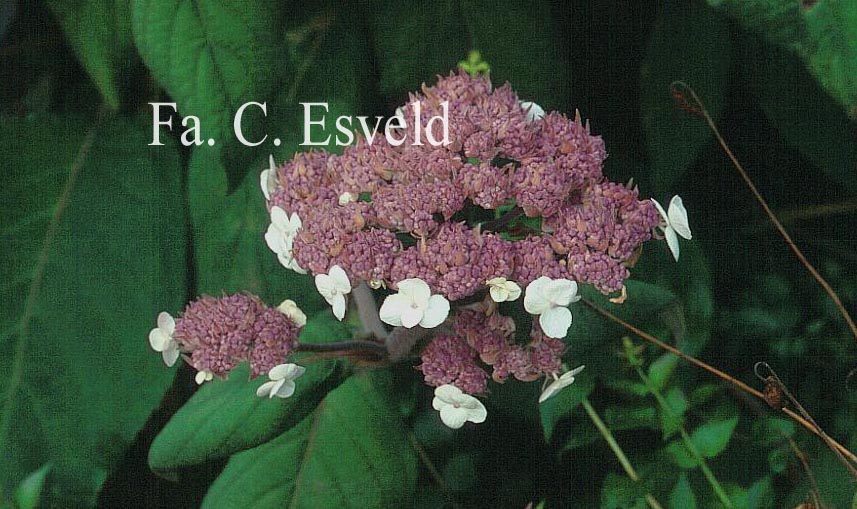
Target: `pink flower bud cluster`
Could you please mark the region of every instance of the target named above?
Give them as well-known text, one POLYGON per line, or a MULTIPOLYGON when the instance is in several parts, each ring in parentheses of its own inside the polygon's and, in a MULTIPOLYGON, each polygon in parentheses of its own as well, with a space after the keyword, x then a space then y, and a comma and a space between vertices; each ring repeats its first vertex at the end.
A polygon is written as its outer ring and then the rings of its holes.
MULTIPOLYGON (((299 265, 314 274, 327 273, 332 265, 342 266, 353 282, 366 281, 396 289, 396 281, 417 277, 427 282, 432 291, 454 301, 475 295, 490 278, 503 277, 525 285, 542 275, 591 284, 604 293, 620 290, 629 273, 627 266, 640 245, 651 238, 652 229, 659 223, 659 214, 650 200, 639 201, 637 190, 607 181, 601 173, 606 154, 602 138, 591 134, 588 124, 553 111, 542 118, 528 118, 528 113, 508 84, 494 89, 489 79, 461 73, 439 78, 437 84, 413 94, 403 108, 405 127, 397 130, 394 138, 407 140, 395 147, 380 133, 370 143, 362 139, 339 155, 320 152, 299 153, 276 170, 276 187, 267 204, 299 215, 303 226, 294 239, 293 256, 299 265), (507 224, 491 233, 481 227, 499 212, 518 207, 529 218, 541 217, 541 227, 507 224), (448 104, 449 145, 437 147, 427 143, 425 129, 429 128, 437 141, 443 138, 440 121, 429 125, 430 116, 442 114, 444 101, 448 104), (422 145, 413 144, 416 129, 413 102, 421 104, 422 145)), ((521 374, 516 363, 509 361, 508 373, 521 374)))
POLYGON ((422 352, 420 368, 427 384, 433 386, 452 384, 470 395, 486 392, 489 374, 487 370, 491 368, 491 379, 502 384, 510 376, 522 381, 533 381, 543 376, 555 374, 561 371, 561 360, 565 347, 563 341, 545 336, 536 323, 531 332, 529 343, 524 347, 513 342, 515 325, 513 320, 498 313, 487 315, 483 311, 463 310, 454 317, 451 333, 441 335, 433 339, 422 352))
POLYGON ((299 326, 282 312, 275 308, 268 307, 256 297, 248 294, 236 294, 218 298, 203 296, 187 305, 181 317, 177 319, 173 337, 182 352, 186 353, 190 364, 199 371, 209 371, 216 376, 223 376, 243 361, 249 361, 253 377, 257 376, 284 362, 297 345, 299 326))

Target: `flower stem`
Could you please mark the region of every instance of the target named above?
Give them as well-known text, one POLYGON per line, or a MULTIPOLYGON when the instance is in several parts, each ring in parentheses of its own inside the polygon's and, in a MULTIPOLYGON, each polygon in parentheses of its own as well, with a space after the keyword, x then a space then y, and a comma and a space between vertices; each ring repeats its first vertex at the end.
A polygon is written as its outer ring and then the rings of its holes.
MULTIPOLYGON (((609 429, 589 401, 588 398, 583 398, 582 405, 595 426, 603 437, 614 454, 630 479, 635 482, 640 482, 640 477, 609 429)), ((646 493, 646 501, 652 509, 662 509, 662 507, 658 502, 651 494, 646 493)))
MULTIPOLYGON (((690 436, 682 424, 678 428, 681 437, 684 444, 699 466, 703 474, 717 496, 725 507, 730 508, 734 507, 727 494, 708 465, 704 458, 693 443, 690 436)), ((655 398, 663 413, 673 420, 679 419, 678 418, 663 395, 659 390, 651 381, 642 369, 641 364, 643 362, 634 355, 632 342, 626 338, 627 342, 625 350, 628 359, 649 391, 655 398)))

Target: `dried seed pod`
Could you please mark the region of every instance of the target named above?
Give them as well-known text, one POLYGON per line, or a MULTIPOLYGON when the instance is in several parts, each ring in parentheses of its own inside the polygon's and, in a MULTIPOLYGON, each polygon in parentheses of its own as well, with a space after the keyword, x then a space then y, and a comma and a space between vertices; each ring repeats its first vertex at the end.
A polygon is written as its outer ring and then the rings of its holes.
POLYGON ((784 391, 774 376, 770 376, 765 379, 765 386, 763 391, 763 395, 766 402, 770 407, 779 410, 783 409, 786 405, 784 398, 784 391))

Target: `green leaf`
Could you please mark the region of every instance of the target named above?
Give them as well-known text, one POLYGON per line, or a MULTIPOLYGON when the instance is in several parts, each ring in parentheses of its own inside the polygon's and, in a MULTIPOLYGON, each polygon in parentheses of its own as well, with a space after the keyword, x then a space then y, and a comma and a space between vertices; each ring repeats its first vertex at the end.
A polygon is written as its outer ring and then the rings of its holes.
POLYGON ((539 405, 539 413, 544 434, 546 441, 550 442, 556 425, 582 403, 592 392, 595 386, 595 375, 585 370, 575 377, 574 383, 539 405))
MULTIPOLYGON (((307 364, 305 374, 298 379, 295 395, 287 399, 257 397, 254 391, 265 381, 265 377, 249 380, 249 367, 245 364, 233 371, 227 381, 216 380, 201 387, 187 403, 179 409, 155 439, 149 451, 149 465, 155 471, 167 473, 184 467, 227 456, 263 444, 296 425, 314 410, 325 396, 345 379, 342 365, 334 361, 318 361, 307 364)), ((350 337, 344 325, 323 313, 309 321, 302 332, 301 341, 311 342, 330 341, 350 337)))
POLYGON ((120 105, 122 80, 135 56, 132 41, 130 6, 128 1, 118 0, 46 0, 47 5, 58 19, 74 52, 95 83, 108 105, 113 109, 118 109, 120 105))
POLYGON ((376 57, 380 72, 379 80, 382 94, 390 101, 404 101, 409 91, 417 91, 423 82, 431 83, 436 75, 446 75, 455 70, 459 61, 465 58, 470 50, 479 50, 484 60, 490 65, 492 81, 499 86, 508 80, 523 99, 538 103, 548 111, 552 109, 566 110, 569 106, 570 86, 568 63, 568 44, 563 44, 564 32, 549 22, 553 16, 550 2, 538 1, 523 3, 506 0, 499 2, 462 2, 447 0, 433 2, 431 10, 419 5, 386 0, 376 0, 369 3, 376 57), (442 44, 413 44, 418 40, 444 41, 442 44), (533 30, 533 25, 521 20, 538 20, 538 30, 533 30))
POLYGON ((680 509, 696 509, 697 505, 696 501, 696 497, 690 484, 686 473, 682 472, 679 477, 679 479, 672 491, 669 500, 669 504, 671 508, 680 509))
POLYGON ((268 443, 233 456, 209 490, 203 503, 204 508, 235 507, 273 508, 328 507, 403 507, 413 498, 417 474, 417 459, 398 414, 390 403, 373 386, 372 377, 364 374, 354 377, 328 395, 316 411, 297 426, 268 443))
POLYGON ((810 7, 803 8, 802 3, 788 0, 708 0, 710 4, 723 7, 744 26, 763 35, 772 42, 795 52, 828 93, 833 97, 854 117, 857 112, 857 27, 857 3, 838 0, 823 0, 812 2, 810 7))
POLYGON ((732 418, 718 421, 707 422, 697 427, 691 435, 691 440, 698 451, 704 458, 713 458, 720 454, 727 446, 738 423, 738 416, 732 418))
MULTIPOLYGON (((188 187, 199 289, 203 293, 250 291, 271 304, 277 304, 287 297, 295 300, 306 313, 330 308, 317 292, 311 275, 300 275, 283 267, 265 243, 264 234, 270 222, 259 180, 260 172, 269 165, 267 155, 246 167, 251 169, 231 194, 225 169, 216 150, 199 146, 191 156, 188 187)), ((314 25, 294 36, 301 72, 297 74, 291 86, 281 91, 269 106, 271 129, 269 138, 281 137, 281 146, 273 148, 276 161, 280 164, 299 150, 306 149, 299 144, 303 141, 302 110, 298 102, 325 101, 331 108, 326 116, 328 131, 333 131, 334 117, 340 114, 356 115, 366 101, 364 84, 370 67, 366 62, 368 50, 361 34, 343 20, 328 18, 322 26, 314 25)), ((314 133, 323 139, 328 135, 314 133)))
POLYGON ((710 131, 703 120, 680 109, 671 96, 671 82, 683 81, 695 90, 715 120, 722 113, 730 67, 730 40, 728 24, 722 15, 695 1, 671 0, 664 3, 647 48, 641 71, 641 113, 650 165, 649 180, 659 201, 665 204, 666 193, 673 191, 677 181, 693 163, 700 151, 712 139, 710 131))
POLYGON ((146 337, 159 311, 178 309, 185 297, 185 242, 178 153, 172 145, 152 149, 146 146, 149 132, 145 122, 107 119, 96 130, 86 118, 33 117, 28 119, 0 118, 0 151, 9 169, 0 175, 0 243, 5 247, 0 262, 0 415, 0 501, 10 498, 12 490, 25 476, 49 462, 53 465, 50 495, 58 506, 91 505, 98 487, 120 459, 162 397, 174 374, 149 347, 146 337))
POLYGON ((748 83, 759 99, 761 107, 787 143, 801 152, 812 164, 833 181, 853 193, 857 188, 854 177, 857 166, 857 128, 840 106, 820 86, 801 63, 798 57, 781 48, 763 42, 760 36, 746 36, 744 46, 748 61, 746 71, 751 78, 748 83))
MULTIPOLYGON (((282 37, 281 17, 284 3, 273 0, 133 0, 133 34, 138 50, 155 78, 177 104, 179 113, 185 117, 192 115, 199 118, 203 142, 214 139, 227 172, 230 191, 238 186, 246 173, 248 160, 253 158, 254 150, 239 143, 233 132, 233 118, 240 106, 248 102, 271 102, 275 90, 291 66, 282 37)), ((264 118, 258 108, 248 109, 242 121, 242 131, 249 142, 263 137, 264 118)), ((183 130, 176 119, 173 128, 183 130)), ((203 144, 202 149, 215 150, 203 144)), ((162 118, 169 112, 164 110, 162 118)))
POLYGON ((35 509, 39 506, 47 477, 52 467, 50 462, 24 478, 16 489, 14 495, 15 506, 19 509, 35 509))

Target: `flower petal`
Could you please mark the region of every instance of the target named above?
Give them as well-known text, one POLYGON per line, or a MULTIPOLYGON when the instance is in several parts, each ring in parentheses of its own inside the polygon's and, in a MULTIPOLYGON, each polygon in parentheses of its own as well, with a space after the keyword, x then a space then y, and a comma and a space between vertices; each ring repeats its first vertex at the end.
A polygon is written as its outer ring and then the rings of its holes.
POLYGON ((149 336, 149 343, 152 349, 157 352, 162 352, 166 350, 170 339, 161 329, 155 328, 150 331, 149 336))
POLYGON ((336 294, 332 300, 332 308, 334 316, 339 320, 342 321, 345 315, 346 311, 346 300, 343 294, 336 294))
POLYGON ((334 288, 338 293, 343 294, 350 293, 351 289, 352 289, 348 275, 339 265, 334 265, 329 270, 329 275, 334 288))
POLYGON ((409 300, 401 294, 394 294, 386 297, 379 311, 379 316, 382 321, 392 326, 397 327, 402 325, 401 317, 406 308, 410 306, 409 300))
POLYGON ((577 283, 567 279, 556 279, 549 282, 545 287, 545 294, 547 298, 553 305, 560 306, 566 306, 570 304, 572 300, 576 295, 577 291, 577 283))
POLYGON ((160 312, 157 318, 157 324, 159 329, 163 331, 170 336, 174 333, 175 329, 175 321, 169 313, 165 312, 160 312))
POLYGON ((268 381, 259 386, 256 391, 256 395, 259 397, 267 397, 271 394, 273 387, 279 382, 273 381, 268 381))
POLYGON ((660 215, 665 223, 669 224, 669 217, 666 212, 658 201, 651 197, 650 201, 654 204, 660 215))
POLYGON ((540 315, 539 323, 546 336, 553 338, 560 339, 565 337, 572 322, 572 315, 569 309, 562 307, 555 307, 540 315))
POLYGON ((315 277, 315 286, 319 292, 331 306, 333 304, 332 300, 335 295, 337 295, 332 277, 326 274, 317 274, 315 277))
POLYGON ((545 287, 551 280, 547 276, 542 276, 529 284, 526 288, 524 303, 525 309, 528 313, 538 315, 550 309, 551 305, 545 293, 545 287))
POLYGON ((516 282, 512 281, 508 281, 504 286, 507 292, 508 292, 507 301, 513 301, 517 300, 520 296, 522 292, 521 288, 516 282))
POLYGON ((179 356, 179 351, 177 342, 172 341, 170 345, 162 352, 162 357, 164 362, 167 367, 172 367, 176 362, 179 356))
POLYGON ((443 404, 451 404, 457 401, 457 398, 464 393, 457 387, 451 384, 445 384, 436 388, 434 392, 435 397, 433 401, 433 407, 438 411, 443 404))
POLYGON ((487 410, 480 400, 473 398, 475 405, 473 406, 468 406, 469 410, 467 420, 474 423, 481 423, 485 421, 487 417, 487 410))
POLYGON ((425 310, 418 307, 414 307, 414 304, 405 308, 404 309, 401 315, 401 325, 407 328, 412 328, 418 324, 423 318, 425 310))
POLYGON ((296 389, 296 383, 292 380, 281 380, 281 385, 271 392, 271 397, 276 396, 280 398, 286 398, 290 397, 294 394, 296 389))
POLYGON ((271 380, 291 379, 292 380, 297 378, 303 375, 306 369, 306 368, 293 363, 283 363, 275 366, 269 370, 268 375, 271 380))
POLYGON ((432 295, 429 299, 427 308, 424 311, 422 318, 419 323, 420 326, 427 329, 436 327, 445 321, 449 315, 450 307, 449 301, 441 295, 432 295))
POLYGON ((672 199, 669 205, 668 213, 670 226, 674 229, 677 234, 688 240, 692 240, 692 236, 688 221, 687 212, 680 197, 676 195, 672 199))
POLYGON ((266 243, 271 250, 276 253, 280 254, 282 251, 282 233, 278 230, 274 224, 270 224, 265 234, 265 239, 266 243))
POLYGON ((461 408, 457 408, 452 405, 445 405, 440 410, 440 416, 443 423, 448 427, 452 429, 460 429, 468 419, 469 414, 468 410, 461 408))
POLYGON ((510 293, 502 286, 490 286, 489 291, 490 296, 493 301, 498 303, 507 301, 510 293))
POLYGON ((285 210, 277 206, 273 206, 270 213, 271 220, 271 224, 275 226, 280 232, 284 232, 288 229, 289 223, 289 219, 288 215, 285 210))
POLYGON ((676 263, 679 259, 680 250, 679 241, 675 231, 672 227, 667 227, 664 232, 667 243, 669 248, 673 255, 676 263))
POLYGON ((417 278, 410 278, 397 282, 398 293, 408 297, 419 306, 423 308, 427 306, 431 293, 430 289, 427 283, 421 279, 417 278))
POLYGON ((545 116, 545 112, 543 108, 537 104, 533 102, 527 101, 521 101, 520 104, 521 108, 526 111, 526 118, 528 122, 532 122, 540 119, 545 116))

